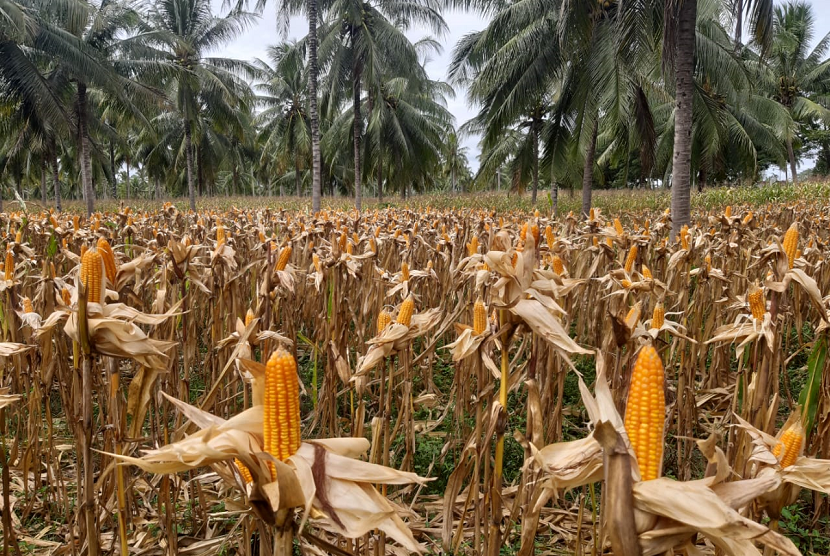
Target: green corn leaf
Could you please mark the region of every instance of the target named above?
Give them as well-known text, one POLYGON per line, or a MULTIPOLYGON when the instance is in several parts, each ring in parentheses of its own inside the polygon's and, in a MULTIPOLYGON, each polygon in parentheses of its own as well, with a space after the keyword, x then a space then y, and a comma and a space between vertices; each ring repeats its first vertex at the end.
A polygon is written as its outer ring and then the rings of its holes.
POLYGON ((808 361, 808 376, 807 381, 799 396, 799 403, 802 408, 804 419, 805 433, 808 437, 814 425, 818 406, 820 389, 827 353, 827 343, 825 335, 821 335, 816 341, 814 345, 808 361))

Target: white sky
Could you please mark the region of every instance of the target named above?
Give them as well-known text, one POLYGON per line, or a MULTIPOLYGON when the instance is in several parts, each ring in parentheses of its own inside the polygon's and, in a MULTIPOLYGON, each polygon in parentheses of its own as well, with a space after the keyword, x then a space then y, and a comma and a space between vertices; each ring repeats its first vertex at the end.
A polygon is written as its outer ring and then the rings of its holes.
MULTIPOLYGON (((276 7, 278 0, 269 0, 261 19, 242 36, 222 50, 222 56, 247 60, 257 57, 265 58, 266 48, 283 40, 277 30, 276 7)), ((432 79, 445 79, 453 48, 460 38, 473 31, 479 30, 486 25, 485 20, 476 14, 452 11, 444 15, 450 31, 443 37, 438 37, 444 47, 443 53, 432 60, 426 67, 432 79)), ((813 6, 813 12, 815 19, 815 36, 817 40, 830 32, 830 6, 828 0, 808 0, 813 6)), ((447 100, 449 109, 456 119, 456 126, 460 126, 476 114, 476 110, 468 104, 465 92, 457 91, 456 98, 447 100)), ((289 38, 301 38, 307 34, 308 24, 304 17, 291 18, 289 38)), ((467 138, 464 143, 468 150, 468 157, 474 172, 478 167, 478 155, 477 138, 467 138)), ((215 14, 224 13, 221 7, 224 0, 211 0, 215 14)), ((408 34, 413 41, 425 36, 426 32, 414 31, 408 34)))

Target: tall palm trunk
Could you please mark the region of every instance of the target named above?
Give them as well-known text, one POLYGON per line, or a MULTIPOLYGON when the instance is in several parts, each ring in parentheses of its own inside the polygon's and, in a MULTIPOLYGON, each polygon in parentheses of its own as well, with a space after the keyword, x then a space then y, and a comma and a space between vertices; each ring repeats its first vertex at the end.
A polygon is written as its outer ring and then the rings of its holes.
POLYGON ((110 156, 110 166, 112 179, 111 184, 111 195, 113 199, 117 199, 117 178, 115 162, 115 155, 114 146, 112 142, 110 142, 110 148, 109 146, 110 156))
POLYGON ((161 198, 161 194, 160 181, 158 177, 154 178, 155 199, 158 200, 161 198))
POLYGON ((536 128, 536 122, 534 121, 530 131, 532 135, 533 164, 532 167, 532 203, 535 207, 537 200, 537 196, 539 181, 539 142, 538 131, 536 128))
POLYGON ((799 184, 798 183, 797 168, 791 137, 787 137, 786 142, 787 151, 791 174, 792 174, 792 180, 795 185, 799 184))
POLYGON ((126 198, 130 200, 131 194, 131 188, 130 165, 130 160, 129 155, 126 159, 126 173, 125 194, 126 198))
POLYGON ((588 218, 592 203, 592 193, 593 171, 596 147, 596 143, 598 130, 598 121, 594 120, 591 138, 585 157, 583 172, 582 189, 582 214, 583 218, 588 218))
POLYGON ((90 156, 90 145, 87 124, 87 89, 86 84, 82 82, 78 82, 77 87, 77 110, 80 160, 81 164, 82 191, 86 209, 87 217, 94 211, 94 193, 92 183, 92 174, 90 156))
POLYGON ((671 211, 672 223, 671 238, 673 239, 683 226, 690 223, 692 121, 693 77, 695 46, 695 28, 697 0, 684 0, 680 6, 677 24, 677 44, 675 59, 676 100, 674 146, 672 169, 672 194, 671 211))
POLYGON ((455 192, 457 191, 456 174, 456 169, 454 163, 451 167, 451 175, 452 187, 452 191, 455 192))
POLYGON ((383 136, 379 137, 378 152, 378 199, 381 204, 383 201, 383 144, 382 137, 383 136))
POLYGON ((354 123, 353 127, 354 143, 354 175, 355 197, 355 206, 358 211, 362 211, 361 171, 361 137, 362 129, 360 100, 361 74, 362 72, 359 63, 356 62, 353 73, 354 77, 353 92, 353 105, 354 123))
POLYGON ((301 184, 300 163, 299 154, 295 154, 295 188, 297 197, 301 197, 301 184))
POLYGON ((187 175, 188 186, 189 204, 192 211, 196 211, 195 190, 193 180, 193 155, 191 131, 189 122, 185 120, 185 147, 186 153, 187 175))
POLYGON ((54 139, 51 139, 49 152, 51 160, 53 184, 55 199, 55 207, 58 212, 62 211, 61 201, 61 197, 57 151, 54 139))
POLYGON ((42 203, 45 207, 47 203, 47 164, 46 159, 44 154, 41 158, 41 197, 42 203))
POLYGON ((317 0, 307 0, 307 6, 309 25, 308 43, 309 47, 309 109, 311 124, 312 150, 312 212, 318 212, 321 207, 321 161, 319 121, 317 99, 318 64, 317 55, 317 0))

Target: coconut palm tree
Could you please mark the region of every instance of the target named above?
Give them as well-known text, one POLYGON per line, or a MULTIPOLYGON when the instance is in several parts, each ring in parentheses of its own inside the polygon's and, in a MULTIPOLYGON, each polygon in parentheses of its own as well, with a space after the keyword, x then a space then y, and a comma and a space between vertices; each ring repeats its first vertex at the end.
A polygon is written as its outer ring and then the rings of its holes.
POLYGON ((209 57, 207 53, 226 44, 241 34, 255 19, 255 15, 244 12, 235 12, 221 18, 212 14, 210 0, 161 0, 151 5, 149 14, 152 27, 144 36, 144 40, 153 47, 158 58, 157 77, 164 77, 168 98, 172 99, 184 136, 184 152, 186 160, 187 188, 191 210, 195 210, 195 194, 194 137, 197 132, 196 126, 202 113, 222 114, 232 120, 235 107, 251 93, 248 84, 239 76, 254 77, 258 74, 249 63, 228 58, 209 57))
POLYGON ((324 92, 324 104, 331 118, 347 97, 351 97, 352 130, 354 165, 354 186, 355 204, 359 211, 362 207, 361 170, 363 132, 362 91, 377 89, 388 76, 410 76, 420 68, 418 49, 406 36, 406 31, 414 24, 426 26, 436 35, 446 31, 446 24, 440 14, 437 3, 432 0, 381 0, 372 4, 361 0, 333 0, 329 12, 329 19, 324 27, 320 54, 329 73, 324 92))
POLYGON ((265 164, 277 157, 288 156, 292 159, 294 174, 296 195, 300 197, 302 180, 301 167, 307 167, 312 149, 311 122, 306 110, 307 102, 307 81, 304 52, 296 42, 286 42, 268 48, 269 63, 258 59, 255 64, 263 74, 263 82, 257 85, 260 94, 257 98, 258 103, 265 108, 255 119, 260 130, 261 152, 260 164, 265 164))

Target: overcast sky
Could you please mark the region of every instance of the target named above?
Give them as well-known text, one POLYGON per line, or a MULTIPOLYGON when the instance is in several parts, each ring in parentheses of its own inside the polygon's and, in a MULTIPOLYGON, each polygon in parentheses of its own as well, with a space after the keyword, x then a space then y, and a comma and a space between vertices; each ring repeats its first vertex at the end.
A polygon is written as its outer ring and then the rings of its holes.
MULTIPOLYGON (((279 42, 282 38, 277 30, 276 10, 277 0, 269 1, 261 19, 250 29, 239 38, 222 50, 222 56, 249 60, 256 57, 265 58, 265 53, 268 46, 279 42)), ((453 11, 443 14, 450 30, 445 37, 438 37, 444 47, 441 56, 434 56, 426 67, 432 79, 445 79, 453 48, 460 38, 469 33, 483 28, 487 22, 476 14, 453 11)), ((814 7, 816 41, 830 32, 830 8, 828 0, 808 0, 814 7)), ((466 96, 463 91, 458 91, 456 97, 448 100, 448 106, 456 120, 456 126, 460 126, 474 115, 476 110, 468 104, 466 96)), ((288 38, 301 38, 307 34, 308 24, 306 18, 292 18, 288 38)), ((479 152, 476 138, 470 138, 465 141, 471 166, 475 170, 478 166, 477 156, 479 152)), ((222 14, 222 0, 212 0, 215 14, 222 14)), ((421 39, 426 33, 415 32, 409 34, 412 40, 421 39)))

